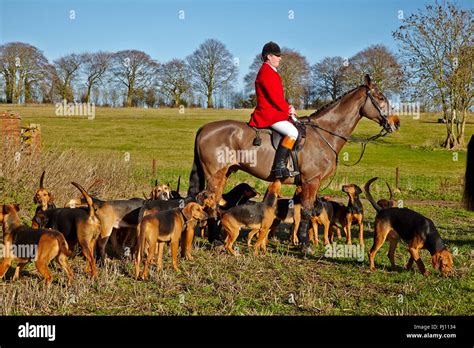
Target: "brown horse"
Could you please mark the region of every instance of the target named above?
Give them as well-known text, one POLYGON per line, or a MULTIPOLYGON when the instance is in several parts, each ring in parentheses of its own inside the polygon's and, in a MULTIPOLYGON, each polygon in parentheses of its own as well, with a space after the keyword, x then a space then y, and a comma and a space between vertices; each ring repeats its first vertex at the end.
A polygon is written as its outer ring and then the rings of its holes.
MULTIPOLYGON (((298 155, 302 186, 302 219, 298 232, 298 238, 305 251, 308 245, 308 225, 311 211, 322 181, 333 173, 336 167, 336 157, 360 120, 364 116, 378 123, 388 132, 392 132, 399 128, 399 120, 392 116, 387 117, 390 106, 388 100, 377 88, 368 75, 365 75, 365 84, 348 92, 322 109, 306 117, 301 117, 300 121, 307 124, 305 145, 298 155)), ((234 172, 240 169, 260 179, 267 181, 275 180, 270 174, 275 153, 269 134, 262 134, 261 146, 254 146, 255 130, 243 122, 228 120, 207 123, 199 129, 195 138, 194 161, 190 178, 188 195, 192 195, 204 189, 206 182, 209 190, 215 193, 217 202, 220 200, 227 178, 234 172)), ((285 184, 294 184, 295 178, 291 177, 281 181, 285 184)))

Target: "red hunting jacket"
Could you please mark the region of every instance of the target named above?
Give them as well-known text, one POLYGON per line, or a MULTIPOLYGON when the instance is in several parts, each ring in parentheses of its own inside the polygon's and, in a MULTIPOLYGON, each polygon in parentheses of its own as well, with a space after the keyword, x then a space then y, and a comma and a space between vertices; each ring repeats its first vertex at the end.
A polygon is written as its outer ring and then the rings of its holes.
POLYGON ((284 97, 284 92, 280 76, 269 64, 264 63, 258 72, 255 84, 257 102, 257 106, 251 116, 249 125, 258 128, 263 128, 268 127, 277 122, 284 121, 289 119, 289 106, 284 97))

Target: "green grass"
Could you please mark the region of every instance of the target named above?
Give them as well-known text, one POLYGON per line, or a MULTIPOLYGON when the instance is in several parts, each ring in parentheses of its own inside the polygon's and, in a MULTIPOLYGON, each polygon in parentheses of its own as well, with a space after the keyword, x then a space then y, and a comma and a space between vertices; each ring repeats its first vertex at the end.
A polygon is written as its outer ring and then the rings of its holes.
MULTIPOLYGON (((133 280, 131 261, 112 259, 100 272, 97 280, 89 280, 83 273, 85 262, 78 256, 71 261, 77 279, 71 289, 64 286, 64 275, 59 269, 53 270, 55 281, 49 292, 44 291, 33 265, 26 267, 28 272, 19 282, 0 282, 0 310, 2 314, 121 315, 369 315, 470 315, 474 308, 471 294, 474 289, 472 266, 472 252, 474 244, 474 214, 464 211, 460 203, 466 152, 460 149, 454 162, 453 152, 439 148, 445 134, 444 125, 433 123, 438 115, 422 114, 419 120, 403 116, 401 131, 369 144, 362 162, 354 167, 339 166, 336 177, 326 192, 338 195, 342 200, 341 184, 351 182, 361 186, 372 176, 381 176, 394 185, 395 168, 400 167, 402 191, 394 196, 406 206, 416 210, 433 219, 454 257, 455 275, 445 279, 432 269, 427 251, 422 252, 423 260, 433 274, 428 277, 402 269, 409 256, 403 243, 399 244, 396 255, 398 270, 390 270, 387 256, 388 244, 384 245, 376 257, 377 272, 368 272, 367 250, 372 244, 374 211, 365 199, 365 258, 363 262, 352 259, 324 257, 325 249, 320 244, 313 255, 305 258, 287 242, 289 225, 278 232, 278 238, 270 241, 268 255, 256 257, 248 254, 242 237, 237 244, 242 256, 236 257, 210 250, 208 242, 195 237, 194 262, 180 260, 180 272, 176 275, 171 269, 169 253, 165 253, 164 272, 154 272, 148 282, 133 280)), ((176 185, 177 176, 182 175, 182 193, 187 190, 187 180, 192 163, 194 134, 201 125, 219 119, 247 120, 251 110, 187 110, 183 115, 176 109, 162 109, 158 110, 97 108, 95 120, 77 117, 56 117, 52 106, 4 107, 21 113, 23 124, 41 123, 44 152, 56 152, 73 148, 84 152, 95 162, 107 157, 122 162, 126 151, 130 154, 130 166, 118 166, 119 170, 131 170, 121 176, 111 176, 109 185, 127 188, 127 183, 113 181, 118 179, 136 183, 125 196, 141 195, 140 191, 154 179, 151 170, 152 158, 157 160, 157 179, 176 185)), ((28 178, 12 192, 0 192, 0 199, 22 201, 29 205, 21 209, 28 215, 33 210, 31 197, 36 182, 30 183, 28 178)), ((356 129, 355 136, 366 137, 377 133, 380 127, 364 118, 356 129)), ((267 184, 242 173, 233 174, 228 187, 244 179, 263 193, 267 184)), ((349 144, 341 151, 349 153, 349 164, 359 157, 360 144, 349 144)), ((74 177, 60 177, 65 183, 60 185, 52 173, 47 181, 57 192, 74 177)), ((373 191, 379 197, 387 197, 386 187, 378 182, 373 191)), ((467 124, 466 135, 474 133, 474 124, 467 124)), ((283 193, 288 196, 293 192, 289 186, 283 193)), ((82 168, 72 168, 79 174, 82 168)))
MULTIPOLYGON (((134 168, 135 180, 146 181, 152 180, 152 160, 157 159, 157 178, 175 183, 178 175, 183 176, 183 189, 187 189, 187 182, 193 159, 194 136, 198 128, 208 122, 223 119, 248 120, 251 110, 219 110, 185 109, 185 113, 181 114, 178 109, 96 108, 95 120, 89 120, 85 117, 56 116, 54 106, 26 107, 10 105, 4 108, 19 112, 23 119, 23 124, 40 123, 45 150, 74 148, 90 151, 91 155, 100 153, 113 154, 124 159, 127 153, 134 168)), ((439 146, 445 136, 445 125, 434 123, 438 116, 434 114, 422 114, 418 120, 408 116, 401 116, 401 131, 369 144, 362 161, 355 167, 339 166, 335 180, 336 188, 348 180, 360 185, 374 175, 384 176, 394 186, 395 168, 399 167, 401 174, 401 187, 404 194, 410 196, 410 192, 415 191, 414 197, 435 195, 439 198, 458 199, 465 162, 465 150, 457 151, 455 156, 452 151, 442 150, 439 146), (455 187, 456 195, 440 190, 445 180, 455 187)), ((354 136, 367 137, 376 134, 380 126, 364 118, 357 127, 354 136)), ((360 143, 349 143, 342 150, 340 155, 342 164, 345 151, 349 156, 347 163, 353 163, 360 155, 360 143)), ((240 172, 231 178, 229 187, 242 180, 247 180, 258 186, 256 180, 240 172)), ((474 124, 466 125, 466 135, 474 133, 474 124)), ((308 115, 311 111, 301 111, 300 115, 308 115)))

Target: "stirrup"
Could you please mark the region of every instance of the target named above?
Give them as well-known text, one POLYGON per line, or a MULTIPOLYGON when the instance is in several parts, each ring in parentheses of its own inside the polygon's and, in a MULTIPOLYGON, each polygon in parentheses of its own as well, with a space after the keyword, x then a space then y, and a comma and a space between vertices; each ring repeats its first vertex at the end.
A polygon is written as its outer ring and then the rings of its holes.
POLYGON ((291 171, 287 168, 274 168, 276 169, 272 169, 271 173, 272 173, 275 179, 290 177, 294 177, 300 174, 299 171, 291 171))

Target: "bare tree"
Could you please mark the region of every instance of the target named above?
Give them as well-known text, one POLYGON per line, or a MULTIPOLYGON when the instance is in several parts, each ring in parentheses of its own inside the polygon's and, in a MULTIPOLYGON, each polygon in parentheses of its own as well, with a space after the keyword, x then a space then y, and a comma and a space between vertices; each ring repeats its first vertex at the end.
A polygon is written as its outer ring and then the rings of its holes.
POLYGON ((42 77, 43 77, 39 83, 38 89, 41 95, 41 103, 51 103, 55 100, 55 96, 58 94, 56 89, 55 89, 58 84, 57 81, 57 74, 54 65, 48 64, 43 68, 42 77))
POLYGON ((244 89, 245 93, 249 94, 255 93, 255 81, 259 70, 263 63, 261 58, 261 54, 257 54, 249 68, 249 72, 245 75, 244 80, 244 89))
POLYGON ((191 55, 187 57, 187 61, 193 74, 193 84, 195 89, 207 97, 207 108, 213 108, 213 94, 225 88, 235 81, 238 69, 234 62, 233 57, 222 42, 212 39, 208 39, 191 55))
POLYGON ((373 45, 359 52, 351 58, 349 60, 349 66, 347 70, 348 80, 350 87, 355 87, 361 84, 361 78, 367 74, 374 80, 382 91, 387 94, 393 94, 401 92, 404 83, 403 72, 396 56, 384 45, 373 45))
POLYGON ((454 148, 464 146, 464 132, 467 119, 467 111, 473 104, 473 69, 474 53, 472 41, 473 31, 472 19, 474 14, 474 9, 464 10, 458 8, 455 4, 443 2, 425 6, 424 10, 420 10, 406 18, 402 26, 393 33, 394 38, 399 41, 406 68, 409 72, 410 82, 414 97, 419 99, 432 98, 441 106, 446 124, 447 135, 442 145, 446 148, 454 148))
POLYGON ((42 52, 35 47, 26 43, 16 42, 4 44, 0 46, 0 73, 4 80, 4 87, 7 103, 29 102, 35 100, 34 92, 36 87, 38 87, 43 77, 42 72, 48 63, 42 52))
POLYGON ((82 70, 85 76, 86 92, 84 96, 84 102, 90 102, 92 88, 100 81, 106 72, 110 64, 111 58, 111 53, 99 51, 94 53, 86 53, 82 54, 82 70))
POLYGON ((110 90, 110 94, 111 104, 112 107, 117 107, 119 103, 119 98, 120 98, 119 94, 116 89, 112 87, 110 90))
POLYGON ((72 85, 73 80, 75 80, 79 73, 79 69, 82 63, 82 56, 74 53, 62 57, 54 61, 54 65, 56 70, 57 76, 56 82, 57 84, 57 89, 62 99, 69 102, 74 101, 74 95, 72 85))
POLYGON ((337 56, 335 57, 326 57, 321 61, 315 64, 311 69, 311 81, 317 94, 324 98, 330 98, 334 100, 343 93, 347 86, 347 78, 348 62, 342 57, 337 56))
POLYGON ((129 107, 132 106, 134 101, 141 99, 141 90, 152 85, 155 81, 159 66, 158 62, 152 59, 149 55, 144 52, 135 50, 124 50, 114 54, 111 70, 114 79, 122 86, 126 87, 126 98, 124 105, 129 107), (140 97, 135 95, 140 91, 140 97))
POLYGON ((157 93, 154 87, 149 87, 145 92, 145 104, 150 108, 154 108, 157 102, 157 93))
POLYGON ((178 107, 182 101, 183 95, 190 91, 192 75, 191 71, 184 60, 174 59, 160 66, 159 73, 159 89, 162 94, 171 99, 173 106, 178 107))
POLYGON ((302 106, 302 98, 305 93, 305 89, 308 83, 310 72, 310 67, 307 59, 298 52, 294 50, 286 48, 282 48, 282 60, 278 69, 281 76, 285 92, 285 97, 289 103, 298 108, 302 106))

